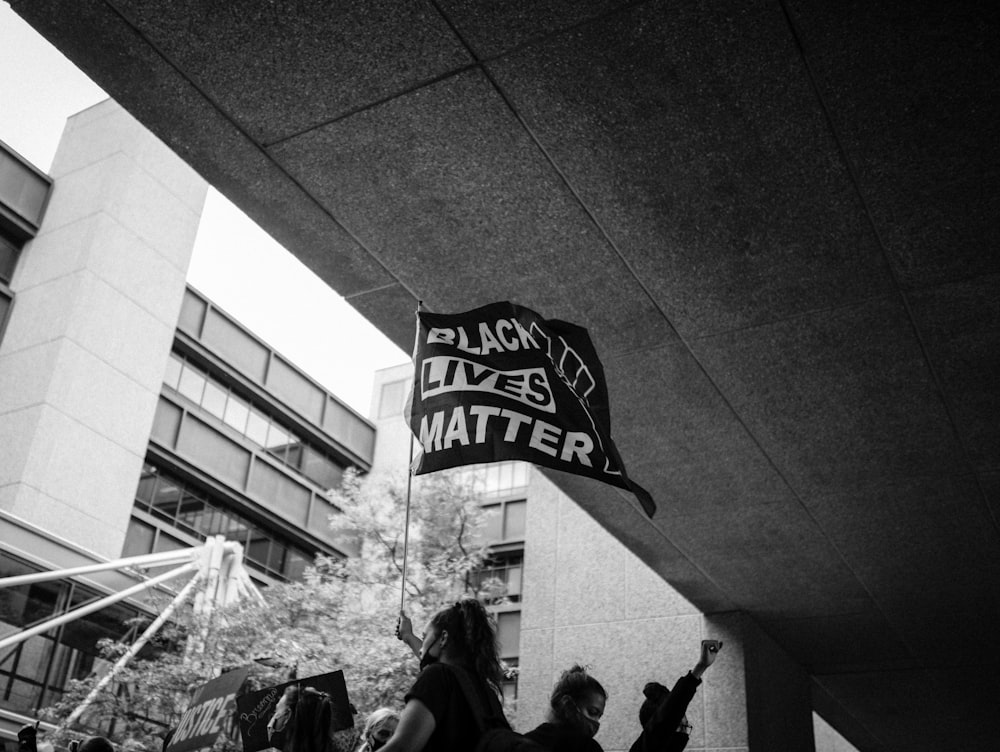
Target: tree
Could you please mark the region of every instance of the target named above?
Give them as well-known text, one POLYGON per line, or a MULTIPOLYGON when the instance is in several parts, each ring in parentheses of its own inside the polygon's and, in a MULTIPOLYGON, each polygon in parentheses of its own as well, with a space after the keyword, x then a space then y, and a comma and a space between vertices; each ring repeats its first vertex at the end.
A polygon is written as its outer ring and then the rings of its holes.
MULTIPOLYGON (((343 512, 330 521, 337 534, 358 553, 343 560, 319 556, 300 581, 266 588, 264 606, 246 600, 215 615, 210 625, 201 624, 191 608, 182 614, 158 636, 152 656, 133 660, 109 688, 101 693, 83 720, 126 748, 160 749, 162 735, 177 722, 191 700, 192 691, 225 669, 249 665, 251 689, 284 683, 292 670, 302 677, 343 669, 351 702, 363 717, 378 706, 402 707, 403 697, 418 670, 416 658, 394 635, 400 603, 403 562, 406 480, 394 476, 364 477, 350 471, 330 497, 343 512), (205 650, 200 656, 184 655, 187 635, 200 634, 206 628, 205 650)), ((482 583, 474 574, 482 565, 487 552, 482 532, 485 514, 464 475, 439 473, 413 479, 406 572, 406 608, 418 630, 434 612, 463 595, 493 599, 502 596, 502 585, 495 581, 482 583)), ((96 683, 97 676, 71 685, 62 701, 45 712, 54 724, 67 717, 96 683)), ((101 647, 104 657, 114 661, 128 646, 105 642, 101 647)), ((234 747, 233 740, 220 741, 219 748, 234 747)))

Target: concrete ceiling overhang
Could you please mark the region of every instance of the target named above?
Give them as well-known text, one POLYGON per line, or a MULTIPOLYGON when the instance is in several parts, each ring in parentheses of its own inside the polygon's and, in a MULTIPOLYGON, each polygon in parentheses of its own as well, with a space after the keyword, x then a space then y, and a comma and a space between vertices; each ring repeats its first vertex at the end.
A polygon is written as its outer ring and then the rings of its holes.
POLYGON ((385 0, 357 3, 310 1, 11 0, 13 8, 208 179, 405 349, 410 348, 416 298, 436 311, 457 311, 504 298, 588 327, 607 368, 615 437, 631 474, 660 504, 649 522, 628 495, 566 475, 555 478, 598 520, 704 611, 743 609, 813 675, 816 707, 863 750, 994 749, 1000 734, 1000 397, 1000 337, 998 5, 979 2, 692 2, 385 0))

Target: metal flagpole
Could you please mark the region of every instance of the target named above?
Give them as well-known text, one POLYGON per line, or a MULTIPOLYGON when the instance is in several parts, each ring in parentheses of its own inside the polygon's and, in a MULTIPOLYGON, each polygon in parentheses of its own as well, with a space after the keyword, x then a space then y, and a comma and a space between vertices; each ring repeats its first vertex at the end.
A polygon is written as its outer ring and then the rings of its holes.
MULTIPOLYGON (((404 529, 402 573, 400 604, 400 621, 405 605, 405 590, 408 556, 408 545, 411 503, 411 495, 413 470, 414 434, 412 428, 409 424, 409 415, 406 415, 407 424, 410 429, 409 454, 407 462, 408 471, 404 529)), ((416 315, 414 350, 414 358, 416 354, 417 342, 420 331, 420 325, 419 314, 423 308, 422 301, 418 300, 416 315)), ((412 398, 417 386, 415 382, 411 387, 411 398, 407 403, 412 406, 412 398)))

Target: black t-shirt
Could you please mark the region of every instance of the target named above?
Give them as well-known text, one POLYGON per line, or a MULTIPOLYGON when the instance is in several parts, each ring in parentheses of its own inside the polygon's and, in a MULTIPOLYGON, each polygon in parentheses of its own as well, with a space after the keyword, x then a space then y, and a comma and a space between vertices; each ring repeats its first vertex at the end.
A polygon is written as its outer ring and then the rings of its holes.
POLYGON ((572 727, 564 724, 543 723, 524 735, 528 738, 553 752, 603 752, 601 745, 591 737, 572 727))
MULTIPOLYGON (((463 669, 436 663, 424 668, 405 697, 406 702, 412 699, 420 700, 429 710, 435 718, 435 728, 423 752, 472 752, 480 735, 479 727, 463 692, 455 672, 463 669)), ((469 673, 472 684, 479 690, 482 706, 492 713, 499 707, 499 701, 486 687, 483 681, 469 673)))

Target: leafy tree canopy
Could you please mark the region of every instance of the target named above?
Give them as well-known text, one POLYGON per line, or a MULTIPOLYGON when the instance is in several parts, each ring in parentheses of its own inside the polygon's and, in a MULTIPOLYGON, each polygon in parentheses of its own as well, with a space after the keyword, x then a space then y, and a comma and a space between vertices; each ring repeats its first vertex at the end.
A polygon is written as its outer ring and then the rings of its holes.
MULTIPOLYGON (((191 607, 182 612, 158 635, 149 656, 131 661, 112 684, 97 697, 82 720, 125 749, 160 750, 165 731, 174 726, 190 703, 194 690, 226 669, 250 665, 250 690, 287 682, 293 670, 301 678, 343 669, 359 725, 366 714, 380 706, 402 707, 404 694, 417 674, 417 659, 394 635, 401 598, 405 518, 406 478, 367 476, 349 472, 329 497, 343 512, 330 521, 337 534, 356 554, 343 559, 319 556, 300 581, 265 588, 263 606, 248 599, 213 614, 210 623, 202 623, 191 607), (189 640, 189 636, 204 635, 204 643, 189 640)), ((502 597, 502 584, 472 576, 482 565, 487 552, 483 536, 484 513, 473 490, 456 476, 439 473, 413 479, 407 560, 405 608, 418 633, 433 613, 461 596, 502 597)), ((100 678, 95 676, 72 684, 60 703, 46 710, 46 719, 57 724, 69 716, 100 678)), ((104 659, 115 661, 129 646, 108 642, 100 645, 104 659)), ((238 738, 226 738, 217 743, 218 750, 239 748, 238 738)), ((66 731, 52 742, 62 744, 81 731, 66 731)))

